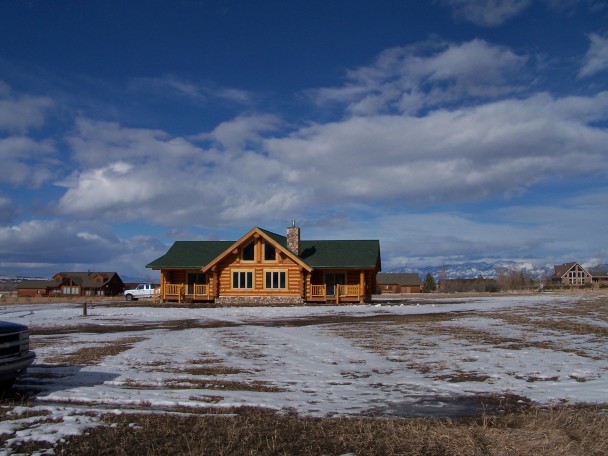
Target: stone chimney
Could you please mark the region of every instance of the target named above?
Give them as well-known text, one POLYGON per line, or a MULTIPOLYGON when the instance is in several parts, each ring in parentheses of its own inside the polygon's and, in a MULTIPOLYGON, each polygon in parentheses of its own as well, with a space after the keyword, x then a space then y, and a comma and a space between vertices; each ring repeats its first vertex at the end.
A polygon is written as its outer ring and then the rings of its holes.
POLYGON ((296 226, 296 222, 293 218, 291 226, 287 228, 287 246, 290 251, 298 256, 300 253, 300 228, 296 226))

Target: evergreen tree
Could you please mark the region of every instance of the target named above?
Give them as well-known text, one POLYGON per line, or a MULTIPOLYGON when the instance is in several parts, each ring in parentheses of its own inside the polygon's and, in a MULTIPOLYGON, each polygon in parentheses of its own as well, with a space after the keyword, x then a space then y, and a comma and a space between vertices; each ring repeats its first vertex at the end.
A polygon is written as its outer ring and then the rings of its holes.
POLYGON ((428 272, 423 282, 422 288, 422 292, 424 293, 428 293, 433 292, 437 289, 437 286, 435 280, 431 274, 429 273, 428 272))

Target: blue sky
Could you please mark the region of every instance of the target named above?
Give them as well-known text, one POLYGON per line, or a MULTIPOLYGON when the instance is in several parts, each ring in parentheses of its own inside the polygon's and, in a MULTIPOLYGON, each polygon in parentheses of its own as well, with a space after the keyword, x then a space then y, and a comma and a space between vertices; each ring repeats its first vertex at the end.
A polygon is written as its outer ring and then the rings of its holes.
POLYGON ((469 261, 512 260, 548 264, 574 260, 590 264, 608 259, 608 2, 595 0, 263 1, 218 0, 84 1, 17 0, 0 3, 0 274, 47 276, 61 270, 112 270, 129 277, 156 277, 143 266, 164 253, 174 240, 237 239, 255 225, 279 233, 295 218, 305 239, 381 239, 383 270, 469 261))

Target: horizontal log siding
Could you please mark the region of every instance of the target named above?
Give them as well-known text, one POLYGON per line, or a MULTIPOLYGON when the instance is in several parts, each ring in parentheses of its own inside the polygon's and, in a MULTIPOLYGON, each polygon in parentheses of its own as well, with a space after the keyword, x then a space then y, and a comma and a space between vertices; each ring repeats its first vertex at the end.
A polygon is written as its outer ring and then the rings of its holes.
POLYGON ((244 262, 232 264, 218 264, 220 296, 258 296, 262 295, 277 296, 302 296, 303 285, 302 284, 303 279, 300 267, 295 263, 288 259, 283 259, 282 262, 244 262), (270 270, 287 271, 287 289, 269 289, 265 288, 265 272, 270 270), (232 271, 250 271, 254 272, 254 289, 232 289, 232 271))

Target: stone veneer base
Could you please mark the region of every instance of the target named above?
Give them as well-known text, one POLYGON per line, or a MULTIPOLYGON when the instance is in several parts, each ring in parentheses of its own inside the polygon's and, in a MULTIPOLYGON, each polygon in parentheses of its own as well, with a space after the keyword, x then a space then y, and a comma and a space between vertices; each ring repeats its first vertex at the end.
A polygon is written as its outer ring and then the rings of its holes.
POLYGON ((304 301, 301 297, 287 296, 242 296, 223 296, 215 298, 215 304, 219 306, 227 306, 231 305, 244 306, 262 306, 266 305, 268 306, 291 305, 303 305, 304 301))

